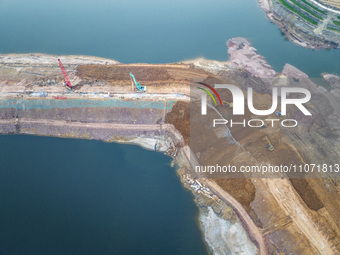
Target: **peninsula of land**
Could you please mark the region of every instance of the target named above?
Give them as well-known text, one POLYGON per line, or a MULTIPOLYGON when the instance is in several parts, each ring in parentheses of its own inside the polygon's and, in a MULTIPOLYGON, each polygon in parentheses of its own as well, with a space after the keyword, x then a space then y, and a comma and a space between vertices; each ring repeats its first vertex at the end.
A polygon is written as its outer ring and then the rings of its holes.
MULTIPOLYGON (((340 162, 340 100, 340 79, 337 75, 323 74, 324 79, 328 82, 329 89, 314 84, 308 76, 293 66, 286 64, 281 73, 275 72, 245 38, 232 38, 227 43, 230 61, 224 62, 200 59, 179 63, 154 65, 150 64, 123 64, 113 60, 82 56, 57 56, 37 54, 17 54, 0 55, 0 134, 26 134, 101 140, 109 142, 132 143, 170 155, 178 166, 178 173, 184 185, 192 191, 201 210, 200 219, 203 233, 212 253, 221 254, 229 253, 264 254, 282 253, 289 254, 340 254, 340 181, 332 175, 321 178, 241 178, 237 179, 196 176, 191 167, 211 155, 234 164, 250 163, 299 164, 322 162, 329 163, 340 162), (245 91, 248 86, 254 88, 260 109, 269 109, 271 101, 271 90, 273 86, 289 86, 306 88, 314 94, 313 99, 307 104, 313 116, 305 119, 296 108, 289 113, 292 117, 299 118, 299 126, 292 131, 281 127, 253 129, 223 128, 231 134, 223 138, 226 142, 224 147, 198 151, 190 146, 191 140, 196 138, 190 131, 190 102, 195 99, 190 92, 190 83, 193 77, 211 85, 218 83, 232 83, 245 91), (72 92, 65 90, 62 74, 56 61, 60 57, 74 87, 72 92), (145 94, 134 91, 129 75, 131 71, 140 83, 147 86, 145 94), (224 221, 233 224, 238 231, 226 239, 224 221), (268 152, 263 137, 269 137, 276 150, 268 152), (229 158, 219 157, 222 150, 229 158)), ((213 135, 201 137, 202 143, 212 143, 222 138, 213 135)), ((226 109, 216 108, 216 114, 226 115, 226 109)))
POLYGON ((340 15, 339 4, 337 0, 285 0, 257 0, 261 8, 265 12, 268 19, 279 27, 283 34, 294 43, 303 47, 313 49, 321 49, 340 48, 340 15))

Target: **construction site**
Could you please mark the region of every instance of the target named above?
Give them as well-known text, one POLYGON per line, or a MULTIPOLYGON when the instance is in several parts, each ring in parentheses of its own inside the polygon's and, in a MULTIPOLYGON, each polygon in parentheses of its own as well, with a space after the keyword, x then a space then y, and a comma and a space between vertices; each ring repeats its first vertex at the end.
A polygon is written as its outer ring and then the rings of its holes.
MULTIPOLYGON (((245 39, 237 38, 228 42, 229 62, 220 62, 201 59, 181 63, 167 64, 123 64, 107 59, 79 56, 52 56, 35 54, 19 55, 0 55, 0 134, 27 134, 70 138, 93 139, 114 142, 138 144, 144 148, 168 154, 174 159, 179 168, 178 172, 184 185, 192 191, 201 206, 210 206, 223 218, 225 209, 230 207, 261 254, 340 254, 340 180, 334 176, 303 178, 309 176, 282 176, 278 178, 256 178, 252 176, 235 177, 221 176, 212 179, 207 175, 195 175, 192 166, 207 163, 232 164, 236 166, 266 163, 276 164, 300 164, 324 162, 328 164, 339 163, 340 141, 339 134, 340 104, 335 92, 339 90, 340 78, 335 76, 329 79, 331 90, 327 91, 310 81, 307 76, 297 69, 287 64, 281 74, 275 72, 245 39), (257 128, 222 127, 215 133, 200 133, 202 123, 195 122, 190 114, 196 109, 200 110, 199 100, 204 91, 192 93, 192 79, 198 80, 210 86, 217 84, 234 84, 244 91, 250 86, 254 89, 258 109, 268 109, 272 102, 268 78, 276 85, 284 75, 293 83, 287 85, 307 88, 317 95, 307 106, 313 113, 313 118, 304 118, 297 109, 289 110, 289 117, 299 118, 299 126, 293 130, 279 126, 271 127, 262 121, 257 128), (258 77, 259 72, 267 77, 258 77), (218 136, 227 131, 227 136, 218 136)), ((233 107, 231 93, 221 93, 227 107, 216 106, 216 116, 228 117, 233 107)), ((283 119, 287 118, 277 111, 268 117, 283 119)), ((246 111, 244 118, 254 118, 250 112, 246 111)), ((213 119, 212 113, 208 118, 213 119)))

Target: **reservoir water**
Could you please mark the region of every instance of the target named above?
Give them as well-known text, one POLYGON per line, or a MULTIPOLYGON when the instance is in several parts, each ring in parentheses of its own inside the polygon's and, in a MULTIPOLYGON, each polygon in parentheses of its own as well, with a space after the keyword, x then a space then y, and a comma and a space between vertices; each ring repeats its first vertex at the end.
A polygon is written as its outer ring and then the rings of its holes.
POLYGON ((145 150, 137 146, 116 144, 94 141, 28 136, 13 136, 0 136, 0 255, 10 255, 109 254, 207 254, 197 222, 198 210, 189 191, 185 190, 170 163, 171 159, 163 154, 145 150))
POLYGON ((268 61, 277 71, 281 71, 284 64, 289 63, 296 66, 313 78, 319 77, 321 72, 340 73, 340 50, 309 50, 293 44, 282 35, 277 26, 269 22, 259 7, 256 0, 215 0, 211 1, 203 0, 174 0, 170 1, 148 0, 139 1, 131 0, 100 0, 96 1, 84 0, 67 1, 37 0, 26 1, 20 0, 0 0, 0 31, 2 39, 0 41, 0 53, 26 53, 39 52, 53 54, 77 54, 98 56, 115 59, 124 63, 133 63, 137 62, 158 63, 174 62, 202 57, 224 61, 228 59, 225 42, 230 38, 240 36, 248 38, 260 54, 264 55, 268 61))

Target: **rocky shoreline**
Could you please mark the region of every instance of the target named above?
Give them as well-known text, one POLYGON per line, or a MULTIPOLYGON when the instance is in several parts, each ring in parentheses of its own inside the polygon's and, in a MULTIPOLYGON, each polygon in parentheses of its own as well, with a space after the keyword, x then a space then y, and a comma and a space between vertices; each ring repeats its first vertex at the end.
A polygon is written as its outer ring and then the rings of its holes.
POLYGON ((340 33, 338 37, 334 35, 332 37, 321 34, 316 34, 313 31, 314 28, 307 29, 300 25, 296 23, 299 22, 303 22, 297 20, 293 18, 294 14, 287 12, 286 15, 279 14, 279 12, 274 10, 272 0, 258 0, 259 6, 265 13, 268 19, 279 27, 282 32, 290 40, 295 44, 306 48, 313 49, 325 49, 340 48, 340 33), (296 20, 295 22, 290 21, 292 20, 296 20), (288 15, 291 18, 287 18, 288 15))

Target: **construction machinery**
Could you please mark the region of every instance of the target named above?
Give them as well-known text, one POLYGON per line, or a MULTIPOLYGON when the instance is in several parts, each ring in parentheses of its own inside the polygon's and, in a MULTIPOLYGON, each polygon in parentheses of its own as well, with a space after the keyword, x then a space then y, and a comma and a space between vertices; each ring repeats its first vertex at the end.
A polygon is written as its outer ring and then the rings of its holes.
POLYGON ((269 151, 273 151, 274 149, 273 145, 271 143, 267 137, 266 135, 265 138, 267 141, 268 142, 266 147, 267 147, 269 151))
POLYGON ((233 107, 233 103, 230 103, 223 100, 224 105, 228 108, 232 108, 233 107))
POLYGON ((286 119, 286 115, 282 115, 280 111, 275 111, 275 114, 276 116, 281 118, 282 117, 284 119, 286 119))
POLYGON ((137 82, 133 74, 131 72, 130 75, 132 82, 132 86, 134 89, 135 90, 138 92, 146 92, 146 86, 141 86, 140 83, 137 82), (135 85, 135 89, 134 87, 135 85))
POLYGON ((258 126, 262 128, 266 128, 267 126, 267 124, 263 121, 259 121, 257 122, 257 126, 258 126))
POLYGON ((16 133, 17 132, 18 132, 20 128, 19 123, 19 116, 17 116, 15 122, 16 133))
POLYGON ((59 65, 64 77, 64 85, 65 85, 67 89, 72 90, 72 86, 70 81, 68 77, 64 67, 60 60, 61 59, 58 59, 59 65))
POLYGON ((38 89, 38 92, 41 98, 42 97, 47 97, 48 94, 44 91, 41 89, 40 93, 38 89))
POLYGON ((64 96, 56 95, 58 96, 53 96, 53 99, 56 100, 67 100, 67 98, 68 97, 64 96))
POLYGON ((41 90, 40 92, 38 88, 37 92, 35 92, 31 93, 32 96, 47 97, 48 95, 45 91, 41 90))

